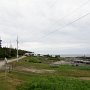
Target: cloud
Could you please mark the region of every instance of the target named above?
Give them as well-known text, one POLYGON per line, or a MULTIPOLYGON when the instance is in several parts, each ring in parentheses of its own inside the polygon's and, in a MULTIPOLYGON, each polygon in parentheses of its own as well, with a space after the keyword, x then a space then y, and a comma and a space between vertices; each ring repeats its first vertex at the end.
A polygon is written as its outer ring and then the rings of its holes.
POLYGON ((64 26, 69 23, 84 15, 89 12, 90 12, 90 2, 88 2, 85 0, 62 0, 1 0, 0 3, 0 36, 2 37, 3 41, 3 46, 7 45, 8 42, 8 47, 10 42, 12 43, 13 47, 16 47, 16 40, 17 34, 19 37, 19 48, 23 49, 30 50, 37 52, 42 53, 45 51, 47 53, 52 53, 51 49, 53 49, 53 53, 60 53, 60 50, 62 54, 63 53, 67 52, 68 53, 74 53, 74 51, 78 53, 79 51, 81 54, 84 49, 82 48, 86 48, 88 53, 89 53, 90 48, 89 46, 90 42, 89 38, 90 38, 89 32, 90 34, 90 15, 89 15, 74 23, 66 27, 64 26), (51 33, 52 31, 56 31, 52 33, 51 33))

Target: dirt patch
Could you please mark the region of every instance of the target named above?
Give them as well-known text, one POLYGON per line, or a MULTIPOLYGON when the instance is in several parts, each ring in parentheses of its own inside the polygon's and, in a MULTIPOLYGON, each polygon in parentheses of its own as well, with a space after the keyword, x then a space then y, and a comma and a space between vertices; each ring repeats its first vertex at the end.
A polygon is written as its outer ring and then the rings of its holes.
POLYGON ((78 79, 85 80, 90 80, 90 77, 81 77, 78 79))
POLYGON ((28 68, 22 68, 21 70, 30 72, 37 73, 52 73, 56 71, 54 70, 41 69, 39 70, 40 69, 28 68))
POLYGON ((58 61, 51 64, 57 65, 60 65, 71 64, 71 62, 63 61, 58 61))

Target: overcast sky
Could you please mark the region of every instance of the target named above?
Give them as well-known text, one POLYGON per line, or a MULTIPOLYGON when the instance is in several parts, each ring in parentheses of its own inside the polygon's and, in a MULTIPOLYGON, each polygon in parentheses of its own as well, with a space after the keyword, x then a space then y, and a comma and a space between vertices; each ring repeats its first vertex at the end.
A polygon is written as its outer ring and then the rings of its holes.
POLYGON ((22 49, 32 51, 36 53, 49 54, 90 54, 90 14, 87 13, 90 13, 90 0, 0 0, 0 35, 3 41, 3 46, 10 46, 10 42, 12 45, 12 47, 16 47, 16 39, 18 34, 19 40, 19 48, 22 49), (76 20, 81 17, 83 17, 77 21, 73 23, 72 22, 76 20))

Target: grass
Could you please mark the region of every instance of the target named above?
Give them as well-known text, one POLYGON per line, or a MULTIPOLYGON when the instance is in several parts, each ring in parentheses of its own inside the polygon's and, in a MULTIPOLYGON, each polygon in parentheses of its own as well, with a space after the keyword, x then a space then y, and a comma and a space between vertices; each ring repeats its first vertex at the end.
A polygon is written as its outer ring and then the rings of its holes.
POLYGON ((19 86, 17 86, 17 90, 89 90, 90 88, 90 81, 82 81, 71 78, 61 77, 55 77, 53 76, 49 77, 45 77, 41 76, 40 78, 40 76, 36 78, 35 77, 28 82, 23 84, 19 86))
POLYGON ((0 80, 1 84, 0 82, 0 90, 90 90, 90 81, 88 80, 89 81, 85 80, 80 80, 73 77, 69 77, 53 75, 45 75, 39 74, 27 73, 15 72, 11 72, 13 73, 9 73, 7 78, 5 81, 4 77, 1 79, 0 80), (2 83, 1 81, 2 79, 2 83))
POLYGON ((24 81, 24 83, 21 83, 23 84, 17 86, 17 90, 89 90, 90 88, 90 81, 76 79, 73 77, 66 77, 54 75, 55 76, 51 75, 47 75, 35 74, 30 73, 32 74, 25 73, 23 74, 19 72, 17 72, 19 73, 15 72, 13 73, 15 77, 19 78, 19 79, 24 81))
POLYGON ((25 59, 18 61, 20 62, 16 62, 10 63, 14 65, 14 69, 11 73, 7 73, 7 77, 5 79, 5 74, 2 70, 0 73, 0 90, 90 90, 90 66, 79 66, 75 67, 77 66, 67 65, 61 65, 56 67, 52 67, 49 65, 51 61, 52 64, 52 60, 51 60, 47 60, 43 57, 28 57, 24 58, 25 59), (47 69, 48 70, 55 70, 55 72, 51 73, 33 73, 28 71, 26 72, 27 71, 22 71, 21 68, 30 68, 28 69, 33 68, 39 70, 47 69), (82 78, 84 77, 89 78, 89 80, 85 80, 81 79, 82 76, 82 78))
MULTIPOLYGON (((39 58, 35 57, 27 57, 17 63, 16 66, 18 67, 19 66, 20 68, 20 65, 22 69, 23 67, 28 68, 33 68, 39 70, 37 69, 41 70, 42 69, 55 70, 55 73, 52 74, 56 75, 64 76, 77 77, 90 77, 90 66, 79 66, 65 65, 56 66, 54 67, 50 66, 50 64, 45 62, 48 62, 42 59, 44 58, 38 57, 39 58)), ((47 74, 49 74, 48 72, 47 74)))

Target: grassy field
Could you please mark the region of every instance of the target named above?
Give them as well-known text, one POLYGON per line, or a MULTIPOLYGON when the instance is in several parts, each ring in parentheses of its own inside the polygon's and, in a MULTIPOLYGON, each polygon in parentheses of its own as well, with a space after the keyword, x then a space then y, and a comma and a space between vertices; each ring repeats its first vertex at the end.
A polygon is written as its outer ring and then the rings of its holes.
MULTIPOLYGON (((50 66, 50 63, 57 61, 57 59, 58 58, 52 58, 48 57, 50 58, 40 57, 28 57, 24 58, 25 59, 18 61, 20 62, 14 62, 9 64, 13 65, 14 68, 13 69, 10 73, 6 73, 3 71, 0 72, 0 90, 90 90, 90 66, 78 66, 66 65, 54 66, 50 66)), ((58 60, 62 60, 64 58, 59 58, 58 60)))

